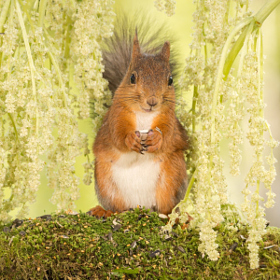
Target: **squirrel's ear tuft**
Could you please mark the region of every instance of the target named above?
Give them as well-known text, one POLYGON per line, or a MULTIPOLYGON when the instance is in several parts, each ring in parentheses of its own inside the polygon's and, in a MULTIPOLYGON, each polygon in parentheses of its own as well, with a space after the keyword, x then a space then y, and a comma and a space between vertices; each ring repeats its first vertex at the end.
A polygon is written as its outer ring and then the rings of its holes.
POLYGON ((170 44, 167 40, 167 42, 165 42, 163 46, 160 54, 162 55, 160 56, 164 56, 163 57, 168 63, 170 56, 170 44))
POLYGON ((132 57, 133 58, 134 58, 140 55, 141 54, 140 49, 140 47, 137 34, 137 29, 136 29, 134 38, 133 42, 132 57))

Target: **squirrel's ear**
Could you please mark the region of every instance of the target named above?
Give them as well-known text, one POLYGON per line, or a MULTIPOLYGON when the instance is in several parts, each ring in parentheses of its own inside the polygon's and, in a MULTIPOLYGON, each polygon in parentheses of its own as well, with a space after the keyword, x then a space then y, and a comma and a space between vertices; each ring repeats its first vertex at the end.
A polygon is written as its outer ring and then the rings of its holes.
POLYGON ((132 57, 133 58, 134 58, 140 55, 141 54, 140 49, 140 47, 137 35, 137 30, 136 30, 133 42, 132 57))
POLYGON ((167 62, 168 62, 170 57, 170 44, 167 40, 167 42, 165 42, 163 46, 160 55, 161 53, 161 57, 162 55, 167 62))

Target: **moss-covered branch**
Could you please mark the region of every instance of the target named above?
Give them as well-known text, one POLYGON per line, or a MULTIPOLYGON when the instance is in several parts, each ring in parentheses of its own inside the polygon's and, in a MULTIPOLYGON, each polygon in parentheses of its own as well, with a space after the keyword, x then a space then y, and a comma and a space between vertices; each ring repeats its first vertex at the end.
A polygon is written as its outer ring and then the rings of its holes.
POLYGON ((186 225, 176 225, 170 235, 160 235, 160 227, 165 224, 166 220, 159 218, 157 213, 138 209, 103 220, 96 219, 85 214, 52 216, 48 215, 33 220, 17 221, 0 228, 0 274, 7 279, 69 279, 115 279, 158 279, 162 277, 166 279, 274 279, 280 278, 279 269, 279 260, 280 230, 275 228, 269 228, 260 245, 260 269, 250 270, 248 251, 245 245, 248 234, 246 225, 241 226, 239 233, 228 230, 224 223, 217 226, 220 257, 217 262, 210 261, 206 256, 202 257, 196 248, 199 242, 199 233, 195 230, 188 230, 186 225))

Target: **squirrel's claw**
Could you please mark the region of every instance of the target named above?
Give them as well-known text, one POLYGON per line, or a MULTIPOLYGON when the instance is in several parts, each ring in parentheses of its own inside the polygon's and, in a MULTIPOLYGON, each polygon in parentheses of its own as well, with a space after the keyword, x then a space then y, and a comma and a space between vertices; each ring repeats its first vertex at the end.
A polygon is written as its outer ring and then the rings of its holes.
POLYGON ((146 145, 142 145, 142 151, 147 151, 147 146, 146 145))

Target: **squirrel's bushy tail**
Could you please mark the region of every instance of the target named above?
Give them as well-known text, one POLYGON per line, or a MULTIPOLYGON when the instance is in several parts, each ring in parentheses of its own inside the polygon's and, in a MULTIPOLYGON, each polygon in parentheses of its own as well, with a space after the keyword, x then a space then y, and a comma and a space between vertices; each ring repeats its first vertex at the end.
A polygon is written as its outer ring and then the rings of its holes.
POLYGON ((103 62, 105 69, 103 76, 109 83, 109 88, 113 95, 125 75, 128 68, 131 57, 133 39, 137 29, 138 38, 142 52, 150 54, 155 54, 161 51, 161 49, 165 41, 169 41, 172 47, 171 46, 170 64, 174 82, 175 80, 175 87, 178 75, 178 63, 177 54, 174 50, 174 37, 171 33, 170 29, 165 24, 157 25, 150 16, 136 15, 129 17, 125 15, 116 18, 115 26, 113 36, 105 40, 102 48, 103 58, 103 62))

